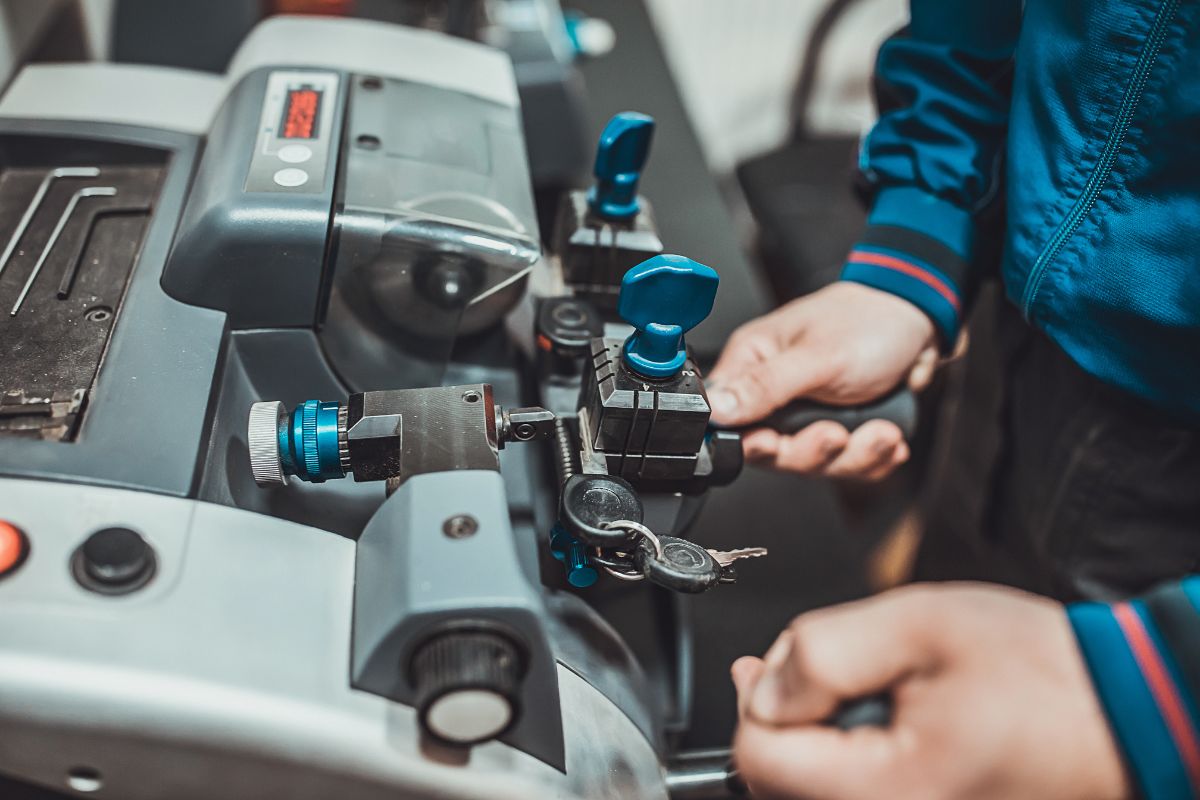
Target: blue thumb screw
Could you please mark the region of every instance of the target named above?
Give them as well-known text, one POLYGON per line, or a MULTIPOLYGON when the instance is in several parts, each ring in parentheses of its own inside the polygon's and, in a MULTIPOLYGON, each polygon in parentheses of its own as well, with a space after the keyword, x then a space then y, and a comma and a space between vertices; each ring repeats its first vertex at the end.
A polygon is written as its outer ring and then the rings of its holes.
POLYGON ((704 320, 712 310, 720 278, 712 268, 682 256, 664 254, 653 257, 630 269, 622 280, 618 304, 618 314, 637 330, 626 339, 623 351, 624 363, 634 372, 649 378, 667 378, 678 374, 687 360, 684 334, 704 320))
POLYGON ((618 221, 631 219, 637 215, 639 208, 637 193, 640 175, 647 159, 655 124, 653 118, 637 112, 622 112, 615 115, 604 128, 599 141, 594 168, 596 183, 588 192, 587 199, 591 212, 604 219, 618 221))
POLYGON ((577 588, 588 588, 598 580, 598 573, 591 563, 585 546, 571 535, 561 524, 556 523, 551 530, 550 547, 555 558, 564 563, 568 583, 577 588))

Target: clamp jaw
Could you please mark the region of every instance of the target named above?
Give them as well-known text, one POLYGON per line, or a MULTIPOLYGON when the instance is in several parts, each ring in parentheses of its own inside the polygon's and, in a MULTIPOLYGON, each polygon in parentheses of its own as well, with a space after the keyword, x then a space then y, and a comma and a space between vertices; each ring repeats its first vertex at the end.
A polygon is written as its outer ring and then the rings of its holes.
POLYGON ((698 492, 731 481, 741 469, 740 436, 734 432, 712 430, 709 425, 710 408, 698 366, 689 359, 684 335, 707 317, 713 306, 720 277, 712 268, 678 255, 657 255, 626 271, 617 304, 620 316, 635 329, 626 339, 606 337, 593 339, 578 402, 582 469, 587 474, 615 476, 629 481, 637 490, 698 492))

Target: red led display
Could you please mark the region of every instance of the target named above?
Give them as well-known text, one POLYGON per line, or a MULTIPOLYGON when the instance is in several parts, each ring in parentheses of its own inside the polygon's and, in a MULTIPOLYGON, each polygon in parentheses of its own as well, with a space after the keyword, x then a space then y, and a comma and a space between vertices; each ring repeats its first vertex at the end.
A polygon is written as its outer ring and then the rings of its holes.
POLYGON ((288 139, 316 139, 318 114, 322 92, 309 87, 302 88, 289 90, 286 100, 279 138, 288 139))

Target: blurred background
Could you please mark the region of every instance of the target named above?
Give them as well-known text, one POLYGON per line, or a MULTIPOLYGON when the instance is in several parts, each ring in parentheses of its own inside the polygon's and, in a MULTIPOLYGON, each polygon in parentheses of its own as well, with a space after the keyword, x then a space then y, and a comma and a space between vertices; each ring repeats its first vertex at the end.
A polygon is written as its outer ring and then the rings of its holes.
MULTIPOLYGON (((836 278, 844 254, 858 233, 864 216, 854 190, 857 141, 874 119, 870 73, 878 45, 907 21, 907 0, 562 0, 496 0, 472 2, 413 0, 0 0, 0 86, 6 85, 22 62, 92 59, 221 72, 243 36, 264 16, 276 13, 346 14, 446 30, 505 48, 516 62, 540 218, 551 219, 562 191, 585 182, 596 134, 614 112, 629 109, 653 114, 659 125, 642 191, 651 198, 667 249, 712 265, 723 275, 716 312, 689 340, 709 364, 736 325, 836 278)), ((783 626, 799 611, 865 594, 904 579, 919 525, 913 509, 934 448, 926 432, 909 467, 882 486, 840 486, 757 470, 713 496, 692 537, 709 547, 767 545, 772 555, 744 571, 742 583, 701 597, 670 613, 689 613, 695 621, 694 661, 679 672, 694 684, 693 705, 677 709, 683 745, 697 747, 727 744, 735 718, 727 666, 740 654, 761 653, 783 626)), ((635 648, 655 627, 623 630, 635 648)))

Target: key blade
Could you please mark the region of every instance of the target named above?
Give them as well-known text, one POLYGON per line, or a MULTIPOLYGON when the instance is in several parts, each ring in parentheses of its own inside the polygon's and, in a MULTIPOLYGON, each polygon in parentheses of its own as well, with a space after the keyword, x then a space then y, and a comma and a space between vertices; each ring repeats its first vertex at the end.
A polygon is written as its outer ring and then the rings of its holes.
POLYGON ((722 567, 728 567, 738 561, 744 559, 762 557, 768 555, 768 549, 761 547, 750 547, 726 551, 708 550, 709 553, 718 564, 722 567))

